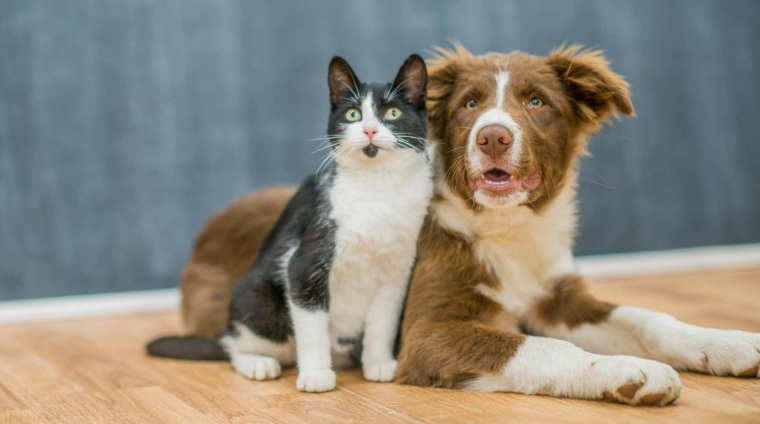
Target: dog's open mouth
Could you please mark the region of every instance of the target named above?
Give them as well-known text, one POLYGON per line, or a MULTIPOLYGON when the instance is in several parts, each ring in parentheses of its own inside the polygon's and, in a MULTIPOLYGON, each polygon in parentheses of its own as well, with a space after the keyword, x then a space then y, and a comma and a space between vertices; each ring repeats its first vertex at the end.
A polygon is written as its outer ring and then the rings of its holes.
POLYGON ((470 178, 469 183, 472 190, 485 190, 491 192, 498 193, 510 191, 527 190, 535 189, 541 183, 541 171, 536 171, 523 178, 517 178, 502 168, 493 168, 489 169, 480 176, 475 178, 470 178))
POLYGON ((493 168, 485 172, 483 176, 484 181, 488 184, 500 185, 507 184, 511 181, 512 177, 513 176, 504 170, 497 168, 493 168))

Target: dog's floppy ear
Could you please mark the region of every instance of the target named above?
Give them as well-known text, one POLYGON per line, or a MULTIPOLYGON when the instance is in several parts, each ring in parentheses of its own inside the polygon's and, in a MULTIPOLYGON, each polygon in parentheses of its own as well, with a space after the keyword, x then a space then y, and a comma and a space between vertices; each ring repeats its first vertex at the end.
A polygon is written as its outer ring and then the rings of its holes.
POLYGON ((625 115, 634 115, 634 109, 631 103, 628 84, 623 77, 610 69, 609 62, 605 59, 600 50, 583 50, 581 46, 576 45, 568 47, 563 46, 553 50, 547 57, 547 62, 563 83, 568 96, 574 101, 573 106, 576 117, 581 123, 594 125, 601 121, 605 121, 610 115, 617 116, 618 111, 625 115))
POLYGON ((334 56, 330 63, 328 73, 328 82, 330 94, 330 98, 331 106, 334 107, 341 99, 349 97, 358 92, 358 88, 361 84, 358 78, 346 60, 338 56, 334 56))
POLYGON ((436 47, 434 53, 434 57, 428 61, 428 98, 427 105, 428 119, 432 137, 437 138, 442 137, 442 131, 447 118, 447 107, 458 77, 465 64, 474 58, 460 43, 454 43, 452 49, 436 47))

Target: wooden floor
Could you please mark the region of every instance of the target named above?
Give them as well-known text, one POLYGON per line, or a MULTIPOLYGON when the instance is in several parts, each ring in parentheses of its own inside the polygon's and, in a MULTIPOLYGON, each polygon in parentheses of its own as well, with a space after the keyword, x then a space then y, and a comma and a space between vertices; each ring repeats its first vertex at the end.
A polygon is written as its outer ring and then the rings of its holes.
MULTIPOLYGON (((760 422, 760 380, 713 377, 682 372, 683 390, 678 404, 663 408, 631 407, 607 403, 501 393, 476 393, 364 382, 359 371, 339 372, 337 390, 324 394, 302 394, 295 390, 295 372, 287 369, 282 378, 271 382, 251 382, 235 374, 227 363, 194 363, 148 358, 144 353, 144 343, 156 336, 181 331, 177 313, 62 322, 0 326, 0 423, 103 423, 308 422, 571 422, 578 423, 639 422, 676 423, 717 422, 738 423, 760 422)), ((760 269, 642 278, 592 284, 593 291, 606 300, 652 308, 668 312, 685 321, 702 325, 760 332, 760 269)))

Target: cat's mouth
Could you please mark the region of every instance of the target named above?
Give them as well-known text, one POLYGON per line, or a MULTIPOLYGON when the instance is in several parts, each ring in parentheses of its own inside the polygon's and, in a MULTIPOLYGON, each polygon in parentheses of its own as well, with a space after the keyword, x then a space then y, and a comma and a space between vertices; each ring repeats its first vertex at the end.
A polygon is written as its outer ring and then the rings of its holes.
POLYGON ((362 148, 362 153, 363 151, 364 155, 370 158, 374 158, 377 154, 379 149, 376 145, 372 144, 370 144, 362 148))

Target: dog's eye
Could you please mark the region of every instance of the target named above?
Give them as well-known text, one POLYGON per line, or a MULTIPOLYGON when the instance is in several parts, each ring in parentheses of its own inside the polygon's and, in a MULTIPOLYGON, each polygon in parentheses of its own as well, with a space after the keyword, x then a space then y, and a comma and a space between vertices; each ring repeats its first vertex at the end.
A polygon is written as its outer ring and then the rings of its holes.
POLYGON ((540 98, 536 96, 533 97, 529 99, 528 105, 527 103, 528 108, 539 108, 544 105, 544 101, 540 98))
POLYGON ((351 108, 346 111, 345 117, 348 121, 352 122, 359 121, 361 118, 361 112, 356 108, 351 108))
POLYGON ((470 100, 466 102, 465 107, 470 110, 473 110, 477 108, 478 104, 476 100, 474 99, 470 99, 470 100))

